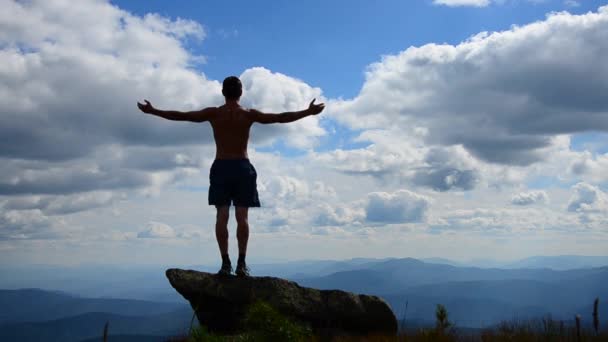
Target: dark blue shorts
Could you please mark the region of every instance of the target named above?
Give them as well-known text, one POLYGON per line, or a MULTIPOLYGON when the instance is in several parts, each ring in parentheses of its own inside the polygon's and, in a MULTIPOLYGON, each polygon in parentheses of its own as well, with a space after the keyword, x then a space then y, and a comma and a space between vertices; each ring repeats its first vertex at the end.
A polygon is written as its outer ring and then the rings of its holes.
POLYGON ((230 206, 233 202, 234 206, 247 207, 260 207, 260 203, 257 190, 257 173, 255 169, 248 159, 216 159, 211 166, 210 175, 210 184, 208 196, 208 201, 209 205, 222 206, 230 206))

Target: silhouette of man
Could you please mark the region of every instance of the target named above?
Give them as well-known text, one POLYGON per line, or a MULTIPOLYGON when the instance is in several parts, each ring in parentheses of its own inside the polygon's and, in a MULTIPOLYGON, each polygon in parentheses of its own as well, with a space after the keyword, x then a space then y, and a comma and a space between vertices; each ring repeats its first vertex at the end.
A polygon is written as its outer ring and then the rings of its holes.
POLYGON ((255 169, 248 159, 247 147, 250 129, 253 123, 269 124, 276 123, 289 123, 311 115, 316 115, 322 112, 325 104, 315 104, 314 98, 306 110, 276 114, 263 113, 254 109, 247 109, 240 106, 239 101, 242 94, 242 83, 236 76, 229 76, 223 82, 222 94, 225 98, 225 104, 219 107, 209 107, 201 110, 185 112, 160 110, 153 107, 149 101, 145 100, 145 104, 137 103, 138 107, 142 112, 155 115, 170 120, 200 122, 209 121, 212 127, 216 146, 216 156, 210 171, 210 184, 208 196, 208 205, 215 205, 217 210, 215 230, 217 240, 222 259, 222 265, 218 275, 231 275, 232 267, 228 252, 228 225, 230 204, 234 204, 237 224, 237 235, 239 254, 236 271, 236 276, 249 276, 249 270, 245 260, 249 235, 248 212, 249 207, 260 207, 256 182, 257 174, 255 169))

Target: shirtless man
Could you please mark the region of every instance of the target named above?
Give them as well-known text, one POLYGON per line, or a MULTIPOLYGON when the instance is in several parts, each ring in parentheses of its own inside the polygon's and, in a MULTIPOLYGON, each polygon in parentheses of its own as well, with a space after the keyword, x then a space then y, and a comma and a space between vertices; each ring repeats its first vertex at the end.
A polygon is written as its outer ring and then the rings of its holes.
POLYGON ((311 115, 316 115, 322 112, 325 104, 315 104, 314 98, 306 110, 276 114, 263 113, 257 110, 244 108, 239 105, 239 101, 242 94, 242 84, 236 76, 229 76, 223 82, 222 94, 225 98, 225 104, 219 107, 209 107, 201 110, 185 112, 160 110, 153 107, 146 99, 144 104, 138 102, 138 107, 142 112, 158 116, 170 120, 200 122, 209 121, 213 130, 216 147, 216 156, 210 171, 210 184, 208 198, 209 205, 215 205, 217 210, 215 230, 216 237, 222 258, 222 265, 218 275, 229 275, 233 272, 228 252, 228 225, 230 204, 234 203, 237 226, 237 235, 239 254, 236 271, 236 276, 249 276, 249 270, 245 260, 249 235, 248 212, 249 207, 260 207, 256 182, 257 174, 255 169, 248 159, 247 148, 250 129, 253 123, 269 124, 274 123, 289 123, 311 115))

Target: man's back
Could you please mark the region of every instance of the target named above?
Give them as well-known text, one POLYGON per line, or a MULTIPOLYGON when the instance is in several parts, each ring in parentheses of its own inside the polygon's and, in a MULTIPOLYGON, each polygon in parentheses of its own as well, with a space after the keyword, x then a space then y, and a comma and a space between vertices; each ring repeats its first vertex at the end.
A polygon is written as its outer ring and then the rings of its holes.
POLYGON ((252 117, 252 112, 237 105, 226 104, 216 109, 216 113, 209 120, 213 129, 214 137, 216 144, 216 159, 243 159, 248 158, 247 149, 251 126, 253 122, 252 117))

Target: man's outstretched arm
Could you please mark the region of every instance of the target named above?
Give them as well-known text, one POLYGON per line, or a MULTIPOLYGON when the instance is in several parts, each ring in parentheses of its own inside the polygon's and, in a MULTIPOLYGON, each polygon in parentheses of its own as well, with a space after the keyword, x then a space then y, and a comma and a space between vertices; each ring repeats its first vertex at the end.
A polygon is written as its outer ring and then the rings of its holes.
POLYGON ((268 114, 260 112, 256 110, 251 110, 253 121, 264 124, 279 123, 287 123, 292 122, 311 115, 316 115, 320 113, 324 110, 324 103, 314 104, 316 99, 313 99, 310 104, 308 109, 300 111, 294 112, 288 112, 277 114, 268 114))
POLYGON ((216 113, 216 108, 211 107, 196 111, 180 112, 182 111, 169 111, 161 110, 154 108, 150 102, 144 99, 145 104, 139 103, 138 101, 137 105, 140 110, 145 113, 150 114, 164 118, 170 120, 179 121, 183 121, 202 122, 210 120, 213 114, 216 113))

